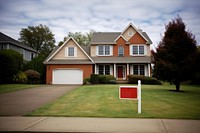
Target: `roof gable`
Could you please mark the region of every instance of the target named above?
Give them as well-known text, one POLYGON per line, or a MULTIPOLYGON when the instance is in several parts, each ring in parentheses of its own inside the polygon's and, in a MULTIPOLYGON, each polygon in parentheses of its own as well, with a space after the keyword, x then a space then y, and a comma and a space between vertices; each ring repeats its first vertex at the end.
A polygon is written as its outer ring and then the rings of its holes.
POLYGON ((28 46, 23 44, 16 40, 6 35, 1 32, 0 33, 0 43, 6 43, 13 44, 14 45, 22 48, 36 53, 36 50, 28 46))
POLYGON ((44 62, 44 63, 49 61, 54 58, 55 55, 59 53, 58 52, 64 48, 64 46, 65 46, 69 43, 67 42, 73 41, 74 43, 81 51, 92 63, 93 61, 91 58, 83 49, 71 36, 70 38, 66 40, 63 44, 51 53, 44 62))
MULTIPOLYGON (((148 43, 150 44, 152 42, 148 42, 150 41, 144 36, 142 32, 138 29, 131 23, 122 31, 121 35, 122 35, 126 32, 129 27, 132 27, 136 32, 137 33, 148 43)), ((130 38, 131 38, 131 37, 130 36, 130 38)))
POLYGON ((121 38, 125 40, 127 43, 127 40, 121 35, 119 36, 115 39, 115 42, 117 42, 117 40, 121 38))

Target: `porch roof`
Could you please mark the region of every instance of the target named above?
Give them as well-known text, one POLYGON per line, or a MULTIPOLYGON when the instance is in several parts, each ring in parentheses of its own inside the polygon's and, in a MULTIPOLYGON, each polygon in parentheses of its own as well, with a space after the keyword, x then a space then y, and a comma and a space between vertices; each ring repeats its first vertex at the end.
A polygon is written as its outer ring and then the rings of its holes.
POLYGON ((96 63, 151 63, 151 57, 147 56, 138 56, 136 57, 92 57, 93 61, 96 63))

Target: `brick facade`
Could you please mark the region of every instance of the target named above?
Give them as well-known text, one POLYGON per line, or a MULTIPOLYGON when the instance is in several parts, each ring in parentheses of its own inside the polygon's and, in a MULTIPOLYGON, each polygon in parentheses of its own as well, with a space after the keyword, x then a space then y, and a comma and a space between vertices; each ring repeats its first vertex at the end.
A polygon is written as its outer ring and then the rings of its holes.
POLYGON ((90 76, 92 73, 93 69, 91 64, 84 64, 76 65, 70 64, 68 65, 46 65, 46 84, 51 84, 52 82, 52 74, 54 69, 63 68, 72 68, 81 69, 83 72, 83 79, 90 77, 90 76))

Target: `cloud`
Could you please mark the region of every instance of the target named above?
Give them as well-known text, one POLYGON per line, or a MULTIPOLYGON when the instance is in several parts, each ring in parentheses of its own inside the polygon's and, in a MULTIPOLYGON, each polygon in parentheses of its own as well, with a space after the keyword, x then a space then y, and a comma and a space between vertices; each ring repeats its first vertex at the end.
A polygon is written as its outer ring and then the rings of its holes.
POLYGON ((91 29, 94 29, 96 31, 118 31, 122 31, 131 21, 136 27, 140 27, 144 31, 148 33, 153 42, 153 45, 156 46, 160 40, 165 30, 165 25, 179 14, 183 19, 186 24, 188 29, 195 35, 200 45, 200 24, 199 26, 200 20, 199 16, 200 8, 199 10, 200 4, 197 0, 190 0, 190 2, 183 0, 169 0, 165 1, 155 0, 151 1, 147 0, 103 0, 83 0, 79 1, 69 0, 61 0, 57 1, 53 0, 20 0, 16 1, 8 0, 1 0, 0 9, 0 26, 1 32, 4 32, 14 38, 19 38, 19 33, 21 29, 31 25, 32 26, 40 24, 45 24, 51 29, 55 36, 57 42, 61 41, 69 32, 87 32, 91 29))

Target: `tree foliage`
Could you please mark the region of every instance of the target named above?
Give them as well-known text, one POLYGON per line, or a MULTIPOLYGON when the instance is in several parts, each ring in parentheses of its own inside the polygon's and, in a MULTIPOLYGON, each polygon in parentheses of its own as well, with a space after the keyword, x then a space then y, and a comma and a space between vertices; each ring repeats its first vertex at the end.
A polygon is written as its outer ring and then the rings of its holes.
POLYGON ((155 50, 158 52, 153 52, 154 62, 155 63, 154 70, 154 76, 162 80, 172 81, 175 83, 176 87, 176 91, 180 91, 180 82, 186 80, 188 80, 192 78, 195 72, 195 63, 196 61, 194 57, 198 56, 197 55, 197 50, 195 37, 190 31, 186 31, 186 27, 184 23, 180 17, 179 16, 167 24, 165 27, 166 31, 165 30, 164 36, 159 44, 157 49, 155 50))
POLYGON ((34 70, 30 69, 28 71, 27 69, 24 73, 27 75, 28 81, 29 82, 32 84, 34 83, 38 83, 36 82, 38 81, 40 77, 40 73, 34 70))
POLYGON ((24 70, 32 69, 40 73, 40 83, 45 83, 46 76, 46 72, 45 65, 43 63, 44 59, 45 61, 46 56, 44 55, 38 55, 40 56, 36 57, 31 61, 26 64, 25 63, 24 70))
POLYGON ((12 83, 13 81, 14 76, 22 69, 23 59, 22 55, 17 52, 13 50, 4 50, 0 51, 0 72, 1 70, 0 77, 0 82, 1 84, 6 83, 12 83))
POLYGON ((45 25, 39 24, 41 25, 35 26, 29 26, 26 28, 22 28, 22 30, 20 32, 20 36, 19 41, 23 42, 22 43, 31 47, 37 51, 37 54, 43 54, 47 55, 52 51, 55 46, 55 40, 54 35, 49 28, 45 25))
POLYGON ((77 42, 78 44, 83 45, 89 45, 89 44, 91 40, 92 35, 94 31, 95 30, 90 30, 89 32, 84 34, 80 32, 74 32, 76 33, 69 32, 67 36, 65 37, 64 37, 63 41, 61 41, 57 44, 60 46, 61 45, 70 37, 74 38, 77 42))

